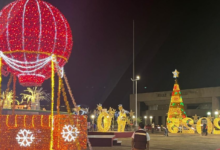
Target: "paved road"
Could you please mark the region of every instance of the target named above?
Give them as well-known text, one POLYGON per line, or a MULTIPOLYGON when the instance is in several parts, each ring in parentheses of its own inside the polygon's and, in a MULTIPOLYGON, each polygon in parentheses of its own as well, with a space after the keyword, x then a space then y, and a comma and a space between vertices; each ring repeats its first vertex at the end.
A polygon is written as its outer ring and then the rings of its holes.
MULTIPOLYGON (((151 139, 150 144, 150 150, 215 150, 218 148, 220 148, 220 135, 214 135, 202 136, 198 134, 169 134, 169 137, 164 137, 163 135, 159 134, 150 134, 151 139)), ((131 150, 131 146, 130 148, 131 143, 131 139, 129 138, 126 139, 124 138, 119 140, 123 141, 122 142, 122 146, 106 147, 93 147, 93 150, 131 150)))

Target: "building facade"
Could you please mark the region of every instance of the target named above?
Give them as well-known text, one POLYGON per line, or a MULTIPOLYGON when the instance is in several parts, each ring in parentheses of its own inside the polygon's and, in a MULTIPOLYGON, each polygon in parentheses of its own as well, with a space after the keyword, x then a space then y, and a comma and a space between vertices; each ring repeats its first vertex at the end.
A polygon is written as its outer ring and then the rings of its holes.
MULTIPOLYGON (((211 87, 207 88, 204 88, 181 90, 184 106, 185 104, 185 110, 188 117, 192 117, 196 114, 201 117, 203 117, 207 116, 207 112, 211 112, 213 117, 215 111, 220 109, 220 87, 211 87)), ((171 97, 172 91, 166 91, 164 92, 140 93, 137 95, 138 103, 137 107, 138 112, 137 115, 140 116, 147 116, 146 123, 149 124, 153 122, 160 125, 165 125, 168 111, 171 97), (152 116, 152 119, 150 119, 150 116, 152 116)), ((133 94, 131 95, 130 96, 130 110, 136 111, 135 110, 135 95, 133 94)))

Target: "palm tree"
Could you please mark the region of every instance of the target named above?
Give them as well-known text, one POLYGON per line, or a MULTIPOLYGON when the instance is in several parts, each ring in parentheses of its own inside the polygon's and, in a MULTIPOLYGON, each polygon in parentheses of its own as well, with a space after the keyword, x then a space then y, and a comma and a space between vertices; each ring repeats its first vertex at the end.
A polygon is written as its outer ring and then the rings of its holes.
POLYGON ((47 100, 45 101, 49 101, 50 99, 49 94, 44 91, 43 88, 39 88, 39 89, 36 87, 32 88, 26 88, 28 89, 23 91, 28 92, 28 94, 24 93, 19 94, 22 95, 22 103, 25 99, 27 102, 27 103, 31 102, 33 106, 34 105, 38 105, 36 106, 39 110, 40 106, 40 101, 47 100))
MULTIPOLYGON (((13 94, 14 94, 12 90, 7 93, 5 92, 2 93, 1 98, 1 106, 3 102, 3 99, 5 99, 4 105, 3 108, 11 109, 11 104, 13 101, 13 94)), ((19 101, 15 99, 15 100, 19 106, 19 101)), ((17 97, 18 96, 14 97, 17 98, 17 97)))

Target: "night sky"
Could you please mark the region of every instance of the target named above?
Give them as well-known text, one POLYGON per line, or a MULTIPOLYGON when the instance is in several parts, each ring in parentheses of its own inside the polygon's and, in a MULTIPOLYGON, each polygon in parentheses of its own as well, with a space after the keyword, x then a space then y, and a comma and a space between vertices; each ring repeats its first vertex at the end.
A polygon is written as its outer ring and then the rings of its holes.
MULTIPOLYGON (((130 78, 132 77, 132 50, 133 18, 135 21, 135 28, 136 74, 140 75, 141 79, 138 83, 138 93, 172 90, 174 82, 172 77, 172 73, 176 68, 180 73, 179 85, 181 89, 199 88, 206 87, 220 86, 220 73, 219 69, 220 57, 220 2, 216 1, 192 1, 158 0, 132 1, 124 0, 46 0, 60 10, 69 21, 72 31, 74 42, 72 53, 68 63, 64 67, 77 103, 94 109, 99 102, 105 107, 112 107, 117 108, 117 104, 123 104, 124 108, 129 110, 129 96, 132 92, 132 83, 130 78)), ((1 9, 13 0, 0 0, 0 7, 1 9)), ((44 89, 50 92, 50 79, 43 84, 44 89)), ((17 85, 17 96, 24 87, 17 85)), ((7 84, 8 78, 3 78, 3 86, 7 84)))

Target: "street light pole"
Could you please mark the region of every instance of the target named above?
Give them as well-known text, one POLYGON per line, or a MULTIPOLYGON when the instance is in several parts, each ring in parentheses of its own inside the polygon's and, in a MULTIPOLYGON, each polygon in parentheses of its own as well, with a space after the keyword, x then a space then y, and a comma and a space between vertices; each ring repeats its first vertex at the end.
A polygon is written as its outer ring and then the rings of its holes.
POLYGON ((147 116, 144 116, 145 121, 145 125, 147 125, 146 118, 147 120, 147 116))
POLYGON ((137 81, 141 79, 139 78, 141 77, 137 76, 136 79, 133 79, 131 78, 132 81, 135 82, 135 87, 136 85, 135 90, 135 114, 136 120, 135 124, 136 130, 138 126, 137 121, 137 81))

